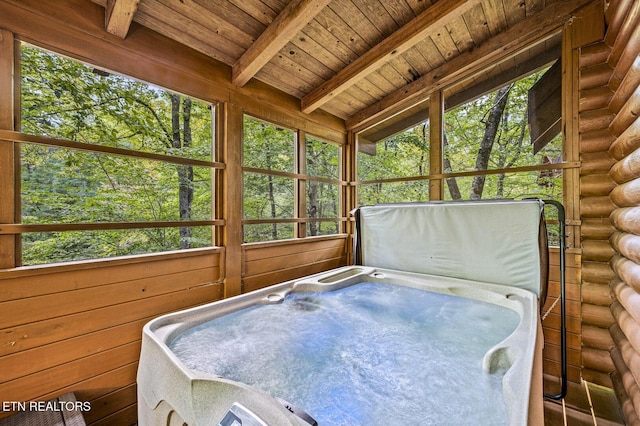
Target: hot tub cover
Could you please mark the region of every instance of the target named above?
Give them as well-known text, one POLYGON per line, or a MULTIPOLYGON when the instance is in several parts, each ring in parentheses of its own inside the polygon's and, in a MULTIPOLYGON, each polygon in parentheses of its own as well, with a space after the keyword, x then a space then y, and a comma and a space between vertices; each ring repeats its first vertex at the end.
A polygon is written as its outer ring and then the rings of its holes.
POLYGON ((363 207, 356 210, 357 230, 357 263, 368 266, 459 278, 524 288, 540 296, 541 286, 541 258, 539 238, 544 203, 539 200, 524 200, 523 201, 461 202, 380 205, 363 207))

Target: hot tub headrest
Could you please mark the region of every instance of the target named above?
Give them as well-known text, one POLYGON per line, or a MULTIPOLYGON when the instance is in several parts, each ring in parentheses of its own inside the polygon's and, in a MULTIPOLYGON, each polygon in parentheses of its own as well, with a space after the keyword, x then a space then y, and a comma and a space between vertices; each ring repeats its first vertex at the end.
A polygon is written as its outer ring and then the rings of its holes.
POLYGON ((541 280, 545 266, 540 267, 545 255, 541 255, 539 241, 543 204, 539 199, 518 201, 433 203, 382 205, 359 208, 356 214, 357 236, 356 262, 363 265, 466 279, 525 288, 541 296, 541 280))

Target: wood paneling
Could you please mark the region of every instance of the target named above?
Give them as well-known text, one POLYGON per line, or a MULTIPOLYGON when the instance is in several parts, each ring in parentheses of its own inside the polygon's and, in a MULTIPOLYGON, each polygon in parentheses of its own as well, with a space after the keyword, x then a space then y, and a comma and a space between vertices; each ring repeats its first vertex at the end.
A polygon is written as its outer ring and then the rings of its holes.
POLYGON ((17 269, 0 271, 0 310, 4 313, 0 318, 0 372, 0 401, 24 401, 49 399, 67 391, 75 391, 78 397, 96 404, 96 411, 87 415, 91 422, 109 422, 115 416, 135 420, 135 395, 131 395, 135 382, 135 373, 139 355, 142 327, 150 319, 169 312, 221 299, 223 294, 220 271, 220 249, 212 248, 173 253, 17 269))
MULTIPOLYGON (((580 255, 578 251, 571 251, 566 254, 566 294, 567 336, 568 360, 568 377, 570 381, 579 383, 580 371, 581 336, 580 321, 581 316, 580 271, 580 255)), ((545 349, 543 355, 543 370, 546 376, 560 377, 560 304, 558 303, 550 310, 560 293, 559 276, 559 250, 551 247, 549 260, 550 268, 549 285, 547 299, 541 310, 541 315, 546 318, 542 321, 545 340, 545 349)))
POLYGON ((290 280, 314 273, 346 265, 347 259, 347 235, 341 234, 336 236, 318 237, 269 243, 257 243, 244 245, 242 249, 243 255, 243 271, 242 275, 243 293, 281 282, 290 280))

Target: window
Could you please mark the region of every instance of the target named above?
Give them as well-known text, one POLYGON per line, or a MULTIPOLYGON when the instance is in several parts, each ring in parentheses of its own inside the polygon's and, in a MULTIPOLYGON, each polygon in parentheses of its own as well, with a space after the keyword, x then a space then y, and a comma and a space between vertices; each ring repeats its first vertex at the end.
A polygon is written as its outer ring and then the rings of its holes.
POLYGON ((306 236, 326 235, 339 233, 340 222, 336 219, 340 216, 339 205, 339 194, 340 186, 337 182, 340 178, 340 148, 336 145, 325 142, 313 137, 306 137, 306 174, 310 175, 306 183, 306 211, 308 219, 317 219, 307 222, 306 236), (332 218, 336 220, 321 220, 332 218))
POLYGON ((493 199, 537 197, 547 199, 562 199, 562 172, 553 168, 553 164, 562 162, 562 138, 559 134, 538 151, 534 153, 528 126, 528 91, 545 74, 543 70, 447 111, 444 117, 443 171, 449 175, 445 180, 445 199, 493 199), (472 175, 461 173, 470 171, 491 172, 472 175))
POLYGON ((209 246, 212 242, 212 227, 216 222, 212 217, 212 170, 218 166, 212 159, 212 105, 122 76, 112 74, 58 55, 24 44, 21 48, 21 130, 26 135, 21 146, 21 222, 32 226, 22 236, 22 264, 36 264, 97 258, 209 246))
POLYGON ((243 162, 243 237, 245 243, 279 240, 297 237, 326 235, 340 232, 340 157, 341 147, 310 136, 297 137, 300 132, 278 126, 249 116, 244 117, 243 162))
POLYGON ((243 219, 258 221, 250 223, 246 222, 243 226, 244 242, 276 240, 294 237, 294 223, 290 221, 282 222, 278 219, 290 219, 294 217, 295 207, 295 182, 293 177, 295 162, 295 134, 292 130, 281 128, 271 124, 245 116, 244 121, 243 162, 244 169, 243 178, 243 219), (272 222, 264 222, 268 218, 272 222))
POLYGON ((374 144, 368 143, 363 143, 363 139, 359 138, 357 159, 358 197, 358 205, 369 205, 381 203, 416 201, 429 201, 429 160, 430 156, 429 143, 429 123, 426 121, 420 124, 374 144))

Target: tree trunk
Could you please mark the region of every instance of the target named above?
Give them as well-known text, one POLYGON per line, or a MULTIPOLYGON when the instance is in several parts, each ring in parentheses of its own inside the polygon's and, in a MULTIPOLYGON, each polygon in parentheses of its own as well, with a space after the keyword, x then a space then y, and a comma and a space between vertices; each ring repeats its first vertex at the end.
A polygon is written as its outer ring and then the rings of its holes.
MULTIPOLYGON (((309 185, 307 214, 309 218, 315 218, 319 217, 318 212, 319 214, 318 195, 318 189, 319 183, 316 181, 309 181, 309 185)), ((318 235, 318 222, 309 222, 309 232, 310 236, 314 236, 318 235)))
MULTIPOLYGON (((497 134, 501 118, 507 103, 509 91, 511 90, 512 85, 508 85, 498 90, 485 124, 485 130, 479 151, 476 158, 476 170, 482 171, 487 169, 495 138, 497 134)), ((470 199, 475 200, 481 199, 483 191, 486 176, 474 176, 470 193, 470 199)))
MULTIPOLYGON (((456 178, 453 177, 445 179, 447 185, 452 199, 455 200, 459 200, 462 198, 457 182, 456 178)), ((447 155, 443 155, 443 169, 444 173, 448 173, 452 172, 451 163, 447 155)), ((446 148, 448 145, 448 140, 445 134, 443 137, 443 152, 446 152, 446 148)))
MULTIPOLYGON (((308 218, 317 218, 319 213, 318 198, 318 189, 319 183, 310 179, 308 188, 307 211, 308 218)), ((313 146, 309 145, 307 151, 307 162, 311 161, 315 163, 317 161, 316 154, 314 151, 313 146)), ((309 232, 310 236, 314 236, 318 235, 318 222, 308 222, 309 226, 309 232)))
MULTIPOLYGON (((276 218, 276 208, 274 191, 273 176, 271 175, 267 175, 268 183, 268 196, 270 203, 270 208, 271 218, 276 218)), ((272 239, 274 240, 278 239, 277 223, 273 222, 272 225, 272 239)))

